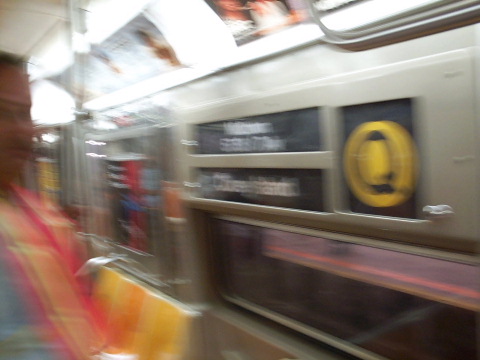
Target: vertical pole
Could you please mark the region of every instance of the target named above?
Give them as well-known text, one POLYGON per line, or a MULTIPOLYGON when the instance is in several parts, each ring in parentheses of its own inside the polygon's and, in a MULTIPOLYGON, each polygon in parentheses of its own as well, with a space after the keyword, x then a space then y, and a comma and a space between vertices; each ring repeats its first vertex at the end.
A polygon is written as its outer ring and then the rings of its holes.
MULTIPOLYGON (((72 65, 68 73, 68 86, 70 93, 74 96, 75 104, 75 109, 74 113, 75 119, 68 134, 70 137, 71 159, 73 163, 72 178, 70 184, 73 184, 71 193, 68 196, 69 202, 80 207, 80 211, 87 209, 88 201, 88 179, 86 176, 86 167, 85 150, 84 133, 82 129, 82 122, 85 118, 85 114, 82 110, 84 101, 85 75, 84 77, 86 55, 84 50, 78 47, 86 47, 85 44, 86 23, 84 6, 85 0, 66 0, 69 14, 69 32, 70 46, 72 54, 72 65)), ((89 217, 80 216, 80 225, 82 230, 88 232, 90 225, 88 222, 89 217)))

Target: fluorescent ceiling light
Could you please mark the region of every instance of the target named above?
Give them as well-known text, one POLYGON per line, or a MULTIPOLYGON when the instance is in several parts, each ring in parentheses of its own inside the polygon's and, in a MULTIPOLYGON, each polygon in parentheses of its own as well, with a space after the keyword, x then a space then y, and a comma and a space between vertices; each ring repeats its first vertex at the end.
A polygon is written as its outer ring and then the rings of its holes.
POLYGON ((42 125, 53 125, 71 122, 74 118, 75 101, 71 95, 63 89, 52 82, 47 80, 38 80, 31 83, 32 102, 31 115, 35 124, 42 125))
POLYGON ((49 133, 45 133, 41 135, 42 142, 43 141, 49 143, 54 143, 58 141, 59 140, 59 136, 55 134, 49 133))
POLYGON ((207 70, 187 68, 182 68, 149 79, 106 95, 100 97, 84 103, 83 108, 90 110, 99 110, 124 104, 134 100, 140 99, 167 89, 204 76, 212 72, 212 70, 207 70))
POLYGON ((313 41, 318 40, 322 34, 320 28, 315 23, 306 23, 304 24, 299 24, 251 42, 243 45, 239 47, 238 53, 234 63, 225 65, 233 65, 270 55, 293 48, 293 47, 313 41))
POLYGON ((57 23, 52 30, 50 35, 43 38, 41 42, 36 45, 35 50, 29 60, 28 70, 30 77, 32 80, 54 76, 58 75, 72 64, 73 58, 69 38, 69 31, 67 25, 62 23, 57 23))
POLYGON ((395 15, 403 13, 410 10, 441 1, 442 0, 406 0, 396 1, 374 0, 359 2, 343 9, 342 8, 320 18, 322 22, 328 29, 335 31, 344 31, 354 29, 389 17, 395 15))
POLYGON ((189 66, 217 67, 236 54, 237 46, 233 37, 223 22, 205 2, 197 0, 184 0, 180 1, 164 0, 158 0, 151 3, 147 9, 146 13, 154 23, 158 24, 163 35, 167 41, 171 44, 182 64, 189 66))

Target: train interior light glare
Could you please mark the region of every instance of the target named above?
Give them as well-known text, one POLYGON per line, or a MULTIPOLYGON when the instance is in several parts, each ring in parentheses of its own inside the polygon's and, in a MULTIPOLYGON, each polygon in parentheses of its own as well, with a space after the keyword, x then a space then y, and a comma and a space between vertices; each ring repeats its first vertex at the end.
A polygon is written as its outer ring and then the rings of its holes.
POLYGON ((47 80, 38 80, 31 83, 32 101, 31 115, 35 124, 42 125, 54 125, 68 123, 74 120, 74 114, 75 102, 72 96, 62 88, 47 80))
POLYGON ((418 8, 438 2, 441 0, 410 0, 396 1, 374 0, 366 1, 341 9, 335 11, 322 17, 322 21, 325 26, 331 30, 336 31, 343 31, 350 30, 373 23, 380 20, 418 8))

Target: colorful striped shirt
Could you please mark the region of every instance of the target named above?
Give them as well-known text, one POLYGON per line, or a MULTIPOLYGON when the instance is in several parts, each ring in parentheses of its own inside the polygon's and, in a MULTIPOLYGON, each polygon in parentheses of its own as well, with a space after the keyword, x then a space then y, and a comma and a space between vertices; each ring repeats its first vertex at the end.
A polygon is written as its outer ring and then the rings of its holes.
POLYGON ((80 265, 72 224, 52 206, 46 204, 25 190, 14 186, 9 199, 0 199, 0 297, 0 359, 33 360, 74 360, 89 359, 92 352, 102 341, 86 296, 73 274, 80 265))

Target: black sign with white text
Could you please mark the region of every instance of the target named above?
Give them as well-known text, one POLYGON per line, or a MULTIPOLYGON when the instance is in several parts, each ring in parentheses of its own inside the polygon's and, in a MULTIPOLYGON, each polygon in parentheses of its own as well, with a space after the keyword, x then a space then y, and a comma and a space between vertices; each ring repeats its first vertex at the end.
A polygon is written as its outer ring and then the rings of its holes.
POLYGON ((202 198, 243 203, 315 211, 324 211, 323 201, 322 170, 314 169, 224 169, 200 169, 199 181, 201 185, 200 191, 202 198))
POLYGON ((264 115, 260 115, 197 125, 196 128, 199 154, 224 154, 249 153, 305 152, 321 151, 319 122, 320 113, 318 108, 303 109, 264 115))

